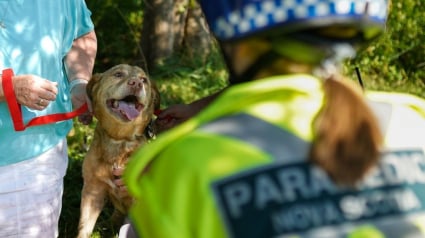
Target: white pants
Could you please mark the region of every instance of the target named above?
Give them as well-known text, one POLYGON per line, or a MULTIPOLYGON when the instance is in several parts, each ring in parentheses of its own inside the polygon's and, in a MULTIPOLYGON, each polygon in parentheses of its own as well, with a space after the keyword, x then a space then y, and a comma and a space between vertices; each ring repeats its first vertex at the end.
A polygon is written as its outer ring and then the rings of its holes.
POLYGON ((25 161, 16 164, 0 167, 0 238, 6 237, 27 238, 34 237, 53 238, 58 236, 58 223, 62 204, 63 184, 63 179, 66 172, 68 161, 66 140, 64 139, 61 143, 38 157, 25 161))
POLYGON ((118 238, 138 238, 138 236, 135 230, 133 225, 128 218, 127 218, 124 223, 120 228, 118 238))

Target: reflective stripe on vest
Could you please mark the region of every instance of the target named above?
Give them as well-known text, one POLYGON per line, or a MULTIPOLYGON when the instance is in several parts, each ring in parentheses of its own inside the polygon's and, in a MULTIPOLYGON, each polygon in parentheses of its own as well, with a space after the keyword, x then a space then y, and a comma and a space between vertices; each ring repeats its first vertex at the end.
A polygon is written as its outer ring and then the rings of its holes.
MULTIPOLYGON (((282 128, 250 115, 242 113, 221 118, 204 125, 199 128, 202 131, 214 133, 231 137, 244 141, 270 154, 276 159, 283 161, 293 161, 296 159, 305 158, 309 151, 310 143, 303 140, 290 132, 285 130, 282 128)), ((382 132, 385 136, 389 123, 392 110, 392 106, 387 103, 369 101, 368 103, 375 115, 379 123, 382 132)))
POLYGON ((264 151, 280 161, 298 161, 303 158, 305 158, 309 150, 310 144, 291 133, 279 127, 260 119, 247 114, 238 114, 218 119, 205 125, 200 127, 201 131, 214 133, 238 139, 250 144, 264 151))

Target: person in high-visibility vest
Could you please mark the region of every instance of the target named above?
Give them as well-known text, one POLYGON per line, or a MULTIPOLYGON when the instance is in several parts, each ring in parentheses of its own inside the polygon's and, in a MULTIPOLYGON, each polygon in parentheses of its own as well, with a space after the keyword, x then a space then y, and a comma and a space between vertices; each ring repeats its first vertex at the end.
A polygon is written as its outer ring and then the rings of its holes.
POLYGON ((411 95, 385 92, 363 92, 359 86, 339 74, 342 60, 355 55, 357 49, 379 36, 384 30, 387 17, 387 0, 262 0, 200 0, 201 5, 209 25, 221 46, 233 84, 198 114, 184 123, 158 136, 157 140, 139 149, 133 156, 123 175, 129 192, 136 199, 130 213, 130 219, 140 237, 154 238, 287 237, 345 237, 349 238, 414 237, 425 237, 425 100, 411 95))

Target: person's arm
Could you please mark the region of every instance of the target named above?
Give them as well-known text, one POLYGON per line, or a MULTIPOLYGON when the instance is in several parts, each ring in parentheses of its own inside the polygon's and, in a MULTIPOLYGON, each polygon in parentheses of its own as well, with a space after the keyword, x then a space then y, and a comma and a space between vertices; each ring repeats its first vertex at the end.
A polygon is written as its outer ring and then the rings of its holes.
POLYGON ((82 79, 87 81, 91 78, 94 66, 95 59, 97 51, 97 40, 95 32, 93 31, 81 36, 74 40, 73 44, 65 59, 65 63, 66 65, 68 78, 71 83, 73 80, 82 79))
MULTIPOLYGON (((92 31, 74 40, 73 44, 65 59, 65 64, 66 66, 68 79, 71 85, 71 97, 74 108, 79 108, 85 103, 90 103, 87 98, 86 91, 86 87, 87 83, 91 78, 93 71, 97 50, 97 40, 95 32, 92 31)), ((80 122, 84 124, 90 124, 92 117, 90 113, 87 113, 80 116, 79 117, 80 122)))
POLYGON ((156 122, 159 131, 163 131, 171 128, 187 120, 192 117, 198 113, 204 108, 210 104, 218 95, 224 91, 224 89, 215 93, 197 100, 189 104, 180 104, 172 105, 159 113, 156 122))

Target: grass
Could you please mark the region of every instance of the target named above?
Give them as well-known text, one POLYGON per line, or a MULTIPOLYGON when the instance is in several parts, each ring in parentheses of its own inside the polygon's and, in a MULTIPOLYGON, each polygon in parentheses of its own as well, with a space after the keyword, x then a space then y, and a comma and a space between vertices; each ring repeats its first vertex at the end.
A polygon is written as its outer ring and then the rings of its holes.
MULTIPOLYGON (((187 103, 217 91, 226 85, 226 74, 218 54, 212 54, 208 62, 194 62, 191 66, 176 59, 169 61, 166 65, 158 67, 156 71, 151 73, 151 77, 156 83, 161 94, 161 104, 162 108, 178 103, 187 103)), ((69 158, 69 166, 64 181, 64 190, 62 211, 59 223, 59 228, 60 232, 59 237, 64 238, 76 237, 78 226, 81 192, 83 182, 81 174, 81 167, 84 156, 88 149, 93 136, 93 130, 95 126, 95 122, 88 126, 84 126, 75 120, 75 126, 68 136, 69 158)), ((117 237, 117 233, 109 219, 113 209, 111 204, 107 204, 99 217, 92 237, 117 237)))

